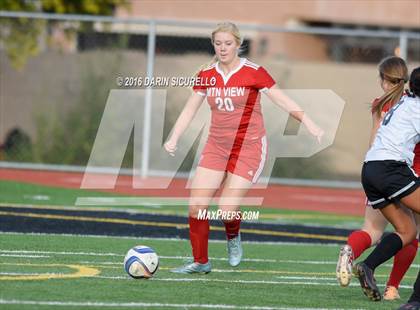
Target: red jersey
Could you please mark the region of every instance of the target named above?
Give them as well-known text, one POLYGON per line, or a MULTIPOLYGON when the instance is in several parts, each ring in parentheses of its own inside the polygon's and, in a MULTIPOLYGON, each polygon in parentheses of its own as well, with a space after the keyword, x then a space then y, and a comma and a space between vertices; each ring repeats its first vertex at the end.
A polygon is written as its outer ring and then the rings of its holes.
POLYGON ((262 92, 272 87, 276 83, 273 79, 263 67, 251 62, 245 58, 241 58, 239 66, 227 75, 219 68, 218 62, 200 71, 198 75, 200 80, 207 81, 207 85, 194 85, 193 90, 203 96, 206 96, 212 112, 211 123, 209 136, 222 141, 228 141, 235 139, 235 144, 242 143, 244 139, 258 140, 265 135, 265 130, 261 111, 260 98, 262 92))
MULTIPOLYGON (((416 173, 416 174, 420 176, 420 143, 419 143, 415 145, 414 151, 413 168, 416 173)), ((382 112, 388 112, 392 106, 391 105, 389 102, 385 104, 382 109, 382 112)), ((373 109, 377 104, 378 106, 379 98, 376 98, 372 103, 372 114, 373 112, 374 114, 373 109)))

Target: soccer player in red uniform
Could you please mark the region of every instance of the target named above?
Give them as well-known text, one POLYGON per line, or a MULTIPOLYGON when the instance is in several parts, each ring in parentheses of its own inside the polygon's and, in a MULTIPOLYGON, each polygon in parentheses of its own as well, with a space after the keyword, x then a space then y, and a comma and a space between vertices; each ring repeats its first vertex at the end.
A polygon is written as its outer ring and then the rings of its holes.
MULTIPOLYGON (((319 140, 324 132, 304 113, 300 107, 280 90, 271 76, 264 68, 238 55, 242 40, 236 25, 227 22, 219 24, 212 34, 212 42, 215 52, 214 61, 197 74, 202 81, 211 81, 205 85, 197 84, 193 89, 193 93, 187 102, 174 127, 172 134, 164 146, 172 156, 177 147, 177 141, 188 126, 201 104, 206 98, 211 110, 211 124, 208 138, 192 182, 189 205, 189 215, 190 237, 194 261, 172 271, 178 273, 207 273, 212 270, 208 257, 209 220, 197 218, 200 211, 206 210, 217 190, 221 188, 219 207, 222 211, 238 214, 241 201, 253 183, 257 182, 267 156, 267 144, 260 102, 261 93, 265 93, 269 98, 305 125, 309 132, 319 140)), ((241 220, 239 215, 230 220, 224 220, 228 245, 229 264, 236 267, 243 257, 239 231, 241 220)))
MULTIPOLYGON (((350 282, 352 274, 352 262, 356 259, 367 249, 378 242, 383 234, 386 226, 389 223, 379 210, 367 205, 365 213, 365 221, 362 229, 352 232, 349 236, 346 244, 341 248, 339 258, 337 265, 337 279, 342 286, 347 286, 350 282)), ((372 113, 373 123, 370 141, 370 146, 375 137, 383 116, 391 108, 399 101, 404 92, 404 85, 408 79, 408 70, 404 60, 398 57, 386 57, 379 65, 379 70, 381 81, 381 86, 385 93, 380 98, 376 98, 372 104, 372 113)), ((410 266, 416 255, 418 246, 418 240, 416 237, 412 242, 401 249, 394 258, 393 266, 383 297, 386 300, 392 300, 399 299, 398 288, 403 277, 410 266)), ((415 156, 413 168, 419 176, 420 174, 420 143, 415 148, 415 156)), ((414 214, 418 226, 419 222, 418 215, 414 214)))

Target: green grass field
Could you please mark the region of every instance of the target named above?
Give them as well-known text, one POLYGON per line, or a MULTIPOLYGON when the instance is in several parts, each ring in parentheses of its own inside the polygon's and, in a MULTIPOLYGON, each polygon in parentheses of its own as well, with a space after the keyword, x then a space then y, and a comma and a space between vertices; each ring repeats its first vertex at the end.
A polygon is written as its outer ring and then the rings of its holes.
MULTIPOLYGON (((350 287, 340 288, 335 280, 335 268, 339 245, 272 243, 244 243, 245 260, 235 268, 228 266, 225 242, 210 242, 209 247, 213 270, 209 275, 179 275, 170 273, 169 269, 180 265, 191 255, 189 242, 184 240, 144 239, 137 238, 8 233, 0 233, 0 309, 92 309, 96 308, 117 309, 131 308, 158 309, 361 309, 396 309, 400 301, 375 303, 368 300, 362 293, 357 281, 353 281, 350 287), (128 249, 141 244, 154 248, 160 257, 160 266, 154 278, 149 280, 135 280, 128 277, 123 268, 123 258, 128 249)), ((116 196, 110 194, 57 188, 2 181, 0 181, 0 205, 25 205, 54 206, 74 208, 76 197, 96 196, 107 197, 116 196)), ((287 211, 275 209, 259 209, 263 220, 273 222, 339 226, 347 228, 356 227, 361 224, 362 218, 331 215, 319 212, 287 211)), ((137 212, 161 213, 186 215, 186 207, 174 207, 136 206, 122 207, 108 206, 101 209, 130 209, 137 212)), ((400 292, 403 302, 408 298, 418 269, 419 258, 403 280, 400 292)), ((376 275, 380 289, 384 287, 390 268, 388 264, 377 269, 376 275)))
MULTIPOLYGON (((237 268, 231 268, 225 260, 226 251, 224 242, 210 242, 209 249, 213 265, 213 272, 207 275, 181 275, 171 274, 168 270, 183 263, 183 257, 190 255, 188 241, 76 236, 5 234, 0 234, 1 253, 0 298, 2 302, 15 301, 16 305, 2 304, 1 309, 33 309, 56 308, 58 304, 48 306, 47 302, 58 302, 61 308, 75 308, 65 305, 71 303, 78 303, 81 309, 91 303, 117 309, 129 303, 142 303, 145 308, 202 308, 187 305, 196 304, 218 305, 214 308, 223 308, 219 305, 243 306, 284 308, 375 309, 395 309, 399 302, 386 302, 376 303, 368 301, 363 295, 355 280, 349 288, 341 288, 336 284, 334 271, 337 252, 337 246, 293 244, 267 244, 245 243, 244 248, 246 260, 237 268), (160 256, 160 267, 152 280, 135 280, 128 277, 123 270, 122 261, 127 249, 138 244, 145 244, 154 248, 160 256), (79 276, 67 278, 63 277, 76 273, 83 266, 91 269, 81 271, 79 276), (47 280, 40 280, 36 278, 45 275, 52 278, 47 280), (25 306, 24 301, 33 303, 25 306)), ((390 267, 381 267, 377 272, 378 284, 384 284, 390 267)), ((402 284, 409 285, 413 282, 417 268, 412 268, 402 284)), ((404 300, 408 297, 410 290, 403 287, 400 292, 404 300)))

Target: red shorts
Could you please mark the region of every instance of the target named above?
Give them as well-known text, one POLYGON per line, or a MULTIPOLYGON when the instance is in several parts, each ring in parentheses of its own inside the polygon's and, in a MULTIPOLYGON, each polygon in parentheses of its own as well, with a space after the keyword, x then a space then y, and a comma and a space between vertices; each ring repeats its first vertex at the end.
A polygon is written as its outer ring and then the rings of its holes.
POLYGON ((264 136, 258 140, 246 141, 240 146, 227 146, 217 142, 218 141, 210 136, 203 150, 198 166, 214 170, 230 172, 231 173, 242 177, 254 183, 256 183, 263 169, 267 156, 267 143, 266 136, 264 136))
MULTIPOLYGON (((416 159, 418 160, 415 160, 413 165, 413 169, 418 176, 420 177, 420 160, 416 159)), ((417 155, 416 156, 417 158, 417 155)))

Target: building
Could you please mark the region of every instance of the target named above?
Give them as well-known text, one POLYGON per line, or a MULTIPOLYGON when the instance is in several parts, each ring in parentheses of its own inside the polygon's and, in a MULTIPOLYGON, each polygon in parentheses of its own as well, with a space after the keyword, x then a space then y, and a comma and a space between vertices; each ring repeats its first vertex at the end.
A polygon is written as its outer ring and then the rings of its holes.
MULTIPOLYGON (((204 21, 215 23, 228 20, 237 23, 242 23, 258 25, 269 25, 291 29, 301 26, 320 27, 329 28, 408 31, 420 31, 420 2, 416 0, 323 0, 223 1, 216 1, 204 0, 200 1, 140 0, 134 0, 130 2, 129 9, 119 8, 115 15, 119 17, 137 17, 151 19, 167 19, 183 21, 204 21)), ((398 40, 386 40, 379 38, 326 36, 302 34, 298 36, 294 34, 250 31, 243 31, 246 40, 251 42, 250 51, 254 56, 261 57, 268 56, 292 58, 290 59, 323 60, 330 59, 340 61, 375 62, 380 58, 391 53, 398 52, 398 40)), ((187 37, 208 38, 209 34, 208 30, 199 28, 192 31, 190 27, 162 27, 158 27, 158 35, 183 37, 187 43, 187 37)), ((413 43, 408 48, 409 57, 419 60, 420 50, 420 44, 413 43)))

